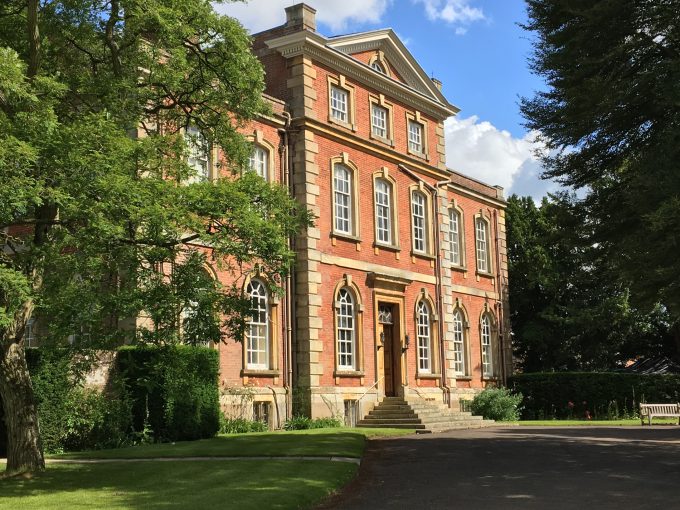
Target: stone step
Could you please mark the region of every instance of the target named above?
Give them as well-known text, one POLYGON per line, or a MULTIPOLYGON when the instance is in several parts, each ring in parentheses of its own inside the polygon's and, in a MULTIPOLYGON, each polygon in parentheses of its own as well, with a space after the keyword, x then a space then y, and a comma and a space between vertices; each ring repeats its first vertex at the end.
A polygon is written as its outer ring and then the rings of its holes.
POLYGON ((421 420, 416 418, 399 418, 385 419, 369 417, 365 418, 358 423, 379 423, 384 425, 395 424, 422 424, 421 420))
POLYGON ((374 411, 369 412, 368 416, 378 418, 387 419, 396 418, 394 419, 405 418, 419 418, 419 416, 412 412, 410 413, 405 412, 401 413, 380 411, 374 411))
POLYGON ((377 424, 370 422, 364 424, 364 420, 357 423, 357 427, 372 428, 388 428, 407 429, 416 430, 420 429, 425 430, 426 426, 422 424, 391 424, 387 425, 383 424, 377 424))

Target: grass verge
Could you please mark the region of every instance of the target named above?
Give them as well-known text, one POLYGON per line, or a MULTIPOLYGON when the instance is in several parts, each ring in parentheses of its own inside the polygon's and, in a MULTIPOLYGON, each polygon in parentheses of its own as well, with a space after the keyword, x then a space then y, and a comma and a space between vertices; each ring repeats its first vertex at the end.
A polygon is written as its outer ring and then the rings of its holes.
MULTIPOLYGON (((554 426, 558 427, 563 426, 641 426, 640 419, 622 419, 620 420, 526 420, 513 423, 522 426, 554 426)), ((670 419, 661 418, 652 420, 652 425, 678 425, 677 419, 670 418, 670 419)))
POLYGON ((362 429, 340 428, 338 429, 322 429, 241 434, 221 435, 210 439, 194 441, 145 445, 127 448, 66 453, 52 457, 68 459, 98 458, 102 459, 115 458, 205 457, 278 456, 326 456, 361 457, 364 449, 366 437, 376 437, 402 435, 413 432, 396 429, 362 429))

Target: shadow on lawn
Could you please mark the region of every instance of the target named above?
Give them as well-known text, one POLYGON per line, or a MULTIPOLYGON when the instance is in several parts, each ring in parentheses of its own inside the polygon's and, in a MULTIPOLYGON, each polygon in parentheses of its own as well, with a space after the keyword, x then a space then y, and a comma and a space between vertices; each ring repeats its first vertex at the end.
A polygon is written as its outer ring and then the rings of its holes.
POLYGON ((127 508, 134 509, 219 508, 249 509, 306 507, 320 500, 331 491, 349 481, 356 471, 356 465, 323 461, 242 461, 207 462, 195 461, 95 464, 81 465, 75 464, 52 466, 44 473, 31 480, 0 480, 0 509, 20 508, 24 510, 59 508, 127 508))

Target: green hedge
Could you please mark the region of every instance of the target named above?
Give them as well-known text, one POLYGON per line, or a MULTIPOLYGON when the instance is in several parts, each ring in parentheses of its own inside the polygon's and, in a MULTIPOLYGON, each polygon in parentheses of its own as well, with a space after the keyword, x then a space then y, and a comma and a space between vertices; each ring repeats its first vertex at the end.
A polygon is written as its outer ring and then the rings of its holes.
POLYGON ((157 441, 191 440, 212 437, 218 432, 220 415, 218 381, 219 361, 218 352, 212 349, 187 346, 133 346, 120 348, 117 358, 116 367, 124 381, 127 393, 132 402, 133 426, 137 434, 145 430, 157 441))
POLYGON ((510 378, 508 384, 513 391, 524 395, 522 418, 527 419, 566 418, 584 418, 588 415, 596 419, 611 419, 637 416, 639 402, 660 403, 673 403, 680 402, 680 375, 650 375, 615 373, 599 373, 557 372, 555 373, 541 373, 519 374, 510 378))

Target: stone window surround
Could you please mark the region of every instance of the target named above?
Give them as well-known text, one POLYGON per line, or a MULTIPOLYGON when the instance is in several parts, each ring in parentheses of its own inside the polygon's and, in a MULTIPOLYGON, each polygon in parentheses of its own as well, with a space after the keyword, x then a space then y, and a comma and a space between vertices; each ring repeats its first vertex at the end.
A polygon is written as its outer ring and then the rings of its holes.
POLYGON ((359 288, 353 280, 352 275, 348 274, 344 274, 342 279, 337 283, 333 292, 333 332, 334 366, 334 376, 337 385, 341 377, 358 377, 363 378, 365 375, 364 369, 363 330, 363 322, 364 306, 362 297, 359 288), (355 326, 354 351, 355 360, 354 365, 354 370, 347 370, 339 367, 339 359, 337 329, 337 318, 338 296, 341 289, 348 289, 354 300, 355 326))
POLYGON ((406 110, 405 114, 406 122, 406 150, 408 154, 424 160, 429 161, 429 151, 428 128, 428 121, 422 117, 420 112, 416 111, 412 113, 406 110), (408 134, 409 128, 409 121, 417 123, 422 126, 422 152, 420 153, 411 150, 408 143, 409 138, 408 134))
POLYGON ((252 135, 246 136, 246 139, 254 145, 258 146, 263 149, 268 153, 267 162, 267 182, 275 182, 274 165, 275 146, 264 138, 264 133, 260 130, 254 130, 252 135))
POLYGON ((482 380, 490 381, 494 381, 498 379, 498 362, 499 356, 498 327, 495 315, 489 308, 488 303, 484 303, 484 307, 480 315, 478 325, 479 333, 480 359, 481 376, 482 380), (485 374, 483 368, 483 356, 482 333, 482 320, 485 316, 489 318, 490 326, 490 338, 491 360, 491 366, 492 374, 490 375, 485 374))
POLYGON ((399 234, 399 225, 397 204, 398 190, 396 179, 389 175, 388 167, 382 167, 380 171, 373 173, 372 179, 373 181, 374 224, 374 247, 390 249, 400 251, 399 234), (391 202, 390 206, 391 222, 391 236, 392 242, 388 244, 378 240, 377 227, 377 204, 375 200, 376 186, 376 182, 379 178, 388 182, 390 186, 390 198, 391 202))
POLYGON ((433 222, 432 213, 432 196, 430 192, 426 187, 422 180, 415 184, 410 185, 408 191, 409 202, 408 200, 411 229, 411 257, 422 257, 430 259, 434 259, 434 237, 432 229, 433 222), (414 220, 412 208, 413 194, 415 191, 422 193, 425 197, 425 233, 426 237, 425 242, 425 252, 414 250, 414 220))
MULTIPOLYGON (((448 246, 445 247, 449 252, 448 261, 449 259, 451 269, 462 271, 467 271, 466 243, 465 236, 465 216, 464 211, 456 200, 452 199, 448 209, 451 211, 455 211, 458 215, 458 222, 459 252, 460 264, 455 264, 451 261, 450 246, 450 241, 447 241, 448 246)), ((449 222, 449 237, 451 234, 450 214, 447 219, 449 222)))
MULTIPOLYGON (((470 322, 467 310, 458 297, 456 298, 454 304, 453 313, 451 314, 452 320, 455 313, 460 312, 462 319, 463 349, 463 359, 464 369, 463 373, 455 372, 455 379, 466 380, 471 379, 471 358, 470 335, 470 322)), ((453 352, 456 349, 452 348, 453 352)))
POLYGON ((388 145, 394 149, 394 138, 393 105, 385 100, 384 94, 380 94, 377 96, 373 94, 369 94, 369 135, 371 139, 375 140, 388 145), (373 105, 381 107, 385 109, 387 113, 386 125, 387 137, 384 138, 376 135, 373 132, 373 125, 372 121, 373 105))
POLYGON ((328 86, 328 119, 329 123, 344 127, 353 131, 357 130, 355 118, 355 87, 347 83, 345 76, 341 74, 336 77, 329 74, 327 78, 328 86), (333 86, 347 92, 347 109, 348 121, 344 122, 340 121, 332 116, 331 107, 332 102, 331 95, 333 86))
POLYGON ((368 66, 372 68, 372 65, 377 61, 385 71, 383 74, 386 76, 391 77, 390 68, 385 58, 383 50, 379 50, 369 59, 368 66))
POLYGON ((263 278, 256 269, 253 274, 251 274, 244 280, 242 290, 245 294, 247 287, 251 280, 255 279, 263 283, 268 294, 269 314, 269 369, 251 369, 247 367, 247 338, 245 334, 242 343, 242 367, 241 374, 244 385, 248 383, 248 377, 270 377, 274 378, 274 384, 278 384, 278 379, 280 372, 278 365, 279 323, 278 313, 279 299, 275 294, 270 291, 267 281, 263 278))
POLYGON ((331 229, 330 236, 333 238, 339 238, 361 243, 360 232, 361 218, 360 218, 359 195, 358 191, 359 169, 350 159, 347 153, 343 152, 340 156, 334 157, 330 159, 330 168, 331 210, 331 229), (336 230, 335 205, 335 184, 334 171, 336 163, 344 166, 352 173, 351 191, 350 189, 352 203, 351 212, 351 233, 340 232, 336 230))
POLYGON ((473 223, 475 246, 475 267, 477 276, 481 276, 493 278, 494 272, 494 263, 492 255, 492 246, 491 241, 492 237, 491 220, 484 210, 480 209, 473 217, 473 223), (480 220, 484 222, 486 226, 486 231, 487 237, 486 241, 487 271, 480 271, 478 266, 477 245, 477 221, 480 220))
POLYGON ((415 358, 416 364, 416 379, 436 379, 441 377, 440 368, 439 328, 438 325, 439 317, 436 311, 435 303, 426 288, 422 288, 414 302, 413 317, 414 333, 413 337, 415 358), (419 369, 418 338, 417 332, 419 311, 418 313, 418 307, 421 301, 425 301, 429 307, 430 313, 430 371, 424 372, 419 369))

